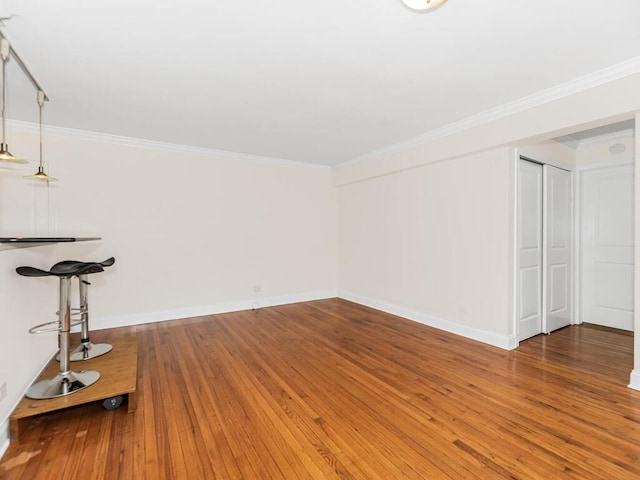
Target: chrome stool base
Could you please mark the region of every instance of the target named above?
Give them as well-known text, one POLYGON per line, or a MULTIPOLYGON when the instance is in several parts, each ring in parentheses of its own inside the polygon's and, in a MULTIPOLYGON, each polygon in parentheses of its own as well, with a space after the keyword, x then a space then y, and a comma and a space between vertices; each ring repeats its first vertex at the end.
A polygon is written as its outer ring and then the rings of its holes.
MULTIPOLYGON (((79 308, 72 309, 80 315, 81 331, 81 343, 70 352, 70 362, 89 360, 105 354, 111 351, 113 347, 109 344, 91 344, 89 337, 89 315, 88 292, 88 287, 90 283, 86 274, 81 274, 77 276, 79 281, 79 299, 80 301, 79 308)), ((116 260, 112 257, 97 264, 103 268, 113 265, 116 260)), ((61 262, 67 265, 73 264, 74 261, 61 262)))
POLYGON ((79 372, 69 372, 64 374, 60 373, 54 377, 43 380, 32 385, 26 393, 27 397, 33 399, 49 399, 67 395, 85 388, 97 382, 100 377, 99 373, 95 371, 81 371, 79 372))
POLYGON ((109 344, 94 344, 90 342, 86 342, 79 345, 70 352, 70 362, 89 360, 98 357, 107 353, 111 351, 113 347, 109 344))

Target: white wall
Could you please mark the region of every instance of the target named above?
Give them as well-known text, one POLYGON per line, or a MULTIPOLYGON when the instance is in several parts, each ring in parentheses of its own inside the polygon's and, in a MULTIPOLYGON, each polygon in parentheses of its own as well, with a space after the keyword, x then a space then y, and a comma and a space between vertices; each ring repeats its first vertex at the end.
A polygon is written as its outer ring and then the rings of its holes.
MULTIPOLYGON (((562 145, 542 144, 551 138, 627 119, 640 109, 640 74, 632 74, 588 87, 578 83, 557 96, 552 91, 482 115, 335 168, 334 182, 338 188, 339 229, 339 282, 342 296, 506 348, 515 347, 514 324, 515 279, 513 274, 515 239, 515 148, 552 157, 559 151, 570 168, 575 161, 575 152, 562 145), (441 189, 440 185, 452 185, 452 175, 458 175, 466 188, 441 189), (450 215, 425 212, 426 199, 450 215), (440 245, 430 234, 445 232, 451 245, 440 245), (469 257, 466 268, 453 251, 462 253, 471 252, 478 258, 469 257), (482 196, 480 189, 468 185, 479 178, 489 192, 482 196), (465 225, 476 238, 459 239, 465 225), (479 229, 481 223, 495 231, 495 235, 479 229), (457 290, 451 280, 458 276, 461 284, 457 290), (365 269, 370 275, 358 275, 358 269, 365 269), (425 273, 427 264, 434 274, 425 273), (478 245, 486 245, 486 253, 478 245), (436 248, 434 253, 424 252, 436 248)), ((634 355, 640 356, 640 345, 634 355)))
MULTIPOLYGON (((42 279, 38 278, 28 279, 18 276, 15 272, 16 266, 36 264, 49 265, 55 262, 55 247, 39 247, 31 249, 14 249, 0 252, 0 317, 0 385, 6 384, 7 396, 0 401, 0 457, 8 443, 8 417, 38 373, 54 352, 57 346, 55 335, 31 335, 26 331, 34 325, 55 319, 57 300, 57 282, 53 279, 42 279)), ((4 191, 4 182, 0 182, 4 191)))
POLYGON ((339 263, 340 267, 339 288, 342 296, 505 348, 511 347, 514 341, 510 313, 511 300, 509 286, 512 264, 509 241, 512 223, 512 151, 507 147, 442 162, 432 163, 422 167, 340 186, 338 196, 339 263))
MULTIPOLYGON (((55 246, 40 247, 29 249, 19 249, 0 246, 0 340, 0 386, 6 384, 7 396, 0 401, 0 456, 8 443, 8 416, 42 367, 54 352, 56 345, 56 337, 48 335, 29 335, 27 331, 31 326, 55 319, 57 299, 57 283, 55 279, 26 279, 17 275, 14 269, 21 265, 39 264, 48 265, 54 263, 56 257, 55 246)), ((2 166, 0 172, 0 211, 9 213, 0 215, 0 236, 6 236, 6 231, 12 224, 20 234, 31 232, 34 226, 34 218, 35 200, 46 200, 46 189, 25 188, 25 182, 22 178, 23 170, 13 166, 2 166)))
POLYGON ((117 258, 116 268, 101 278, 110 286, 100 298, 102 317, 128 323, 127 316, 163 312, 175 318, 174 310, 187 309, 186 315, 201 307, 214 312, 209 306, 265 298, 300 295, 334 290, 336 281, 335 198, 329 169, 283 165, 198 154, 190 154, 77 140, 72 142, 60 137, 49 142, 49 148, 61 158, 70 158, 74 161, 60 161, 56 173, 75 188, 60 190, 58 211, 59 231, 97 233, 104 238, 98 257, 113 255, 117 258), (257 284, 262 288, 258 296, 253 291, 257 284))
MULTIPOLYGON (((4 236, 16 234, 74 234, 102 236, 103 241, 21 249, 4 248, 0 252, 0 330, 0 380, 8 382, 9 397, 0 403, 0 427, 21 395, 56 347, 55 336, 39 337, 26 334, 28 327, 54 318, 57 305, 57 280, 18 277, 14 268, 23 264, 47 268, 60 259, 100 260, 115 255, 116 265, 92 277, 90 296, 94 329, 174 318, 334 296, 337 282, 336 197, 330 169, 268 162, 160 146, 135 146, 54 131, 45 138, 45 155, 50 161, 50 173, 60 179, 58 183, 35 189, 15 174, 0 175, 0 224, 4 236), (50 212, 45 207, 36 208, 49 196, 50 212)), ((27 151, 35 158, 36 133, 13 130, 10 145, 13 152, 27 151)), ((32 165, 22 169, 25 174, 36 168, 32 165)))

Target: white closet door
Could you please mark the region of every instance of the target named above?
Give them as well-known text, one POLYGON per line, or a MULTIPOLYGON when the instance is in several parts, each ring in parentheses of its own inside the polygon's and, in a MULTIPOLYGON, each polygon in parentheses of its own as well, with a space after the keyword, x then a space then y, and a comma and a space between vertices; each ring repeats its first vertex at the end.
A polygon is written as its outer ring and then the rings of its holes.
POLYGON ((543 173, 541 165, 524 160, 520 160, 519 171, 518 222, 519 279, 518 317, 518 337, 520 341, 542 333, 542 211, 543 173))
POLYGON ((545 247, 543 251, 544 276, 543 281, 543 331, 547 333, 570 324, 572 317, 572 186, 571 172, 547 165, 543 166, 544 179, 544 201, 543 229, 545 237, 545 247))
POLYGON ((633 164, 586 171, 582 173, 582 223, 582 269, 583 273, 582 294, 582 321, 627 330, 633 330, 634 320, 634 290, 633 286, 634 266, 634 171, 633 164))

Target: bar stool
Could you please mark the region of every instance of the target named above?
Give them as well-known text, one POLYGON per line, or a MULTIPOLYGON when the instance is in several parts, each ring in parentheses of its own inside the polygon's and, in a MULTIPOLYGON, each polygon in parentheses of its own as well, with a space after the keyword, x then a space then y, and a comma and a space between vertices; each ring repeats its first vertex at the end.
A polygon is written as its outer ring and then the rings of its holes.
MULTIPOLYGON (((72 308, 72 311, 76 311, 80 316, 81 332, 81 343, 70 352, 70 361, 82 361, 91 359, 105 354, 112 350, 112 345, 104 343, 98 344, 94 344, 90 342, 89 333, 89 317, 88 294, 88 287, 90 284, 88 280, 88 273, 77 275, 79 282, 79 308, 72 308)), ((66 260, 58 263, 51 267, 50 271, 65 271, 71 268, 78 267, 82 264, 87 263, 73 260, 66 260)), ((115 263, 115 258, 111 257, 103 261, 95 263, 105 268, 111 266, 115 263)), ((60 355, 56 358, 60 361, 60 355)))
POLYGON ((58 374, 52 377, 33 384, 26 393, 27 397, 34 399, 44 399, 53 398, 70 394, 90 386, 101 378, 98 371, 81 371, 77 372, 71 371, 69 364, 69 339, 71 324, 70 285, 73 276, 85 275, 105 271, 99 263, 75 263, 60 266, 55 270, 46 271, 34 267, 24 266, 16 268, 17 273, 23 276, 32 277, 55 276, 59 278, 59 300, 58 321, 39 325, 29 330, 32 334, 45 332, 50 325, 57 324, 57 330, 59 335, 60 357, 60 365, 58 374))

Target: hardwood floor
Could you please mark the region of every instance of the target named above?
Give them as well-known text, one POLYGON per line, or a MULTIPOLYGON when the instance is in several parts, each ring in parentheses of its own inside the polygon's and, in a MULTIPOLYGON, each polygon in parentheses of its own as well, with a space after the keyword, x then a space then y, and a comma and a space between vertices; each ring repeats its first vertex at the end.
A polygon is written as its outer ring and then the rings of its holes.
POLYGON ((5 479, 355 479, 640 479, 640 392, 626 388, 632 366, 633 336, 612 330, 585 326, 569 328, 524 342, 517 351, 508 352, 337 299, 97 332, 93 335, 100 341, 137 333, 139 347, 138 410, 130 415, 125 408, 106 412, 99 403, 38 417, 27 425, 19 443, 12 443, 0 464, 0 478, 5 479))

